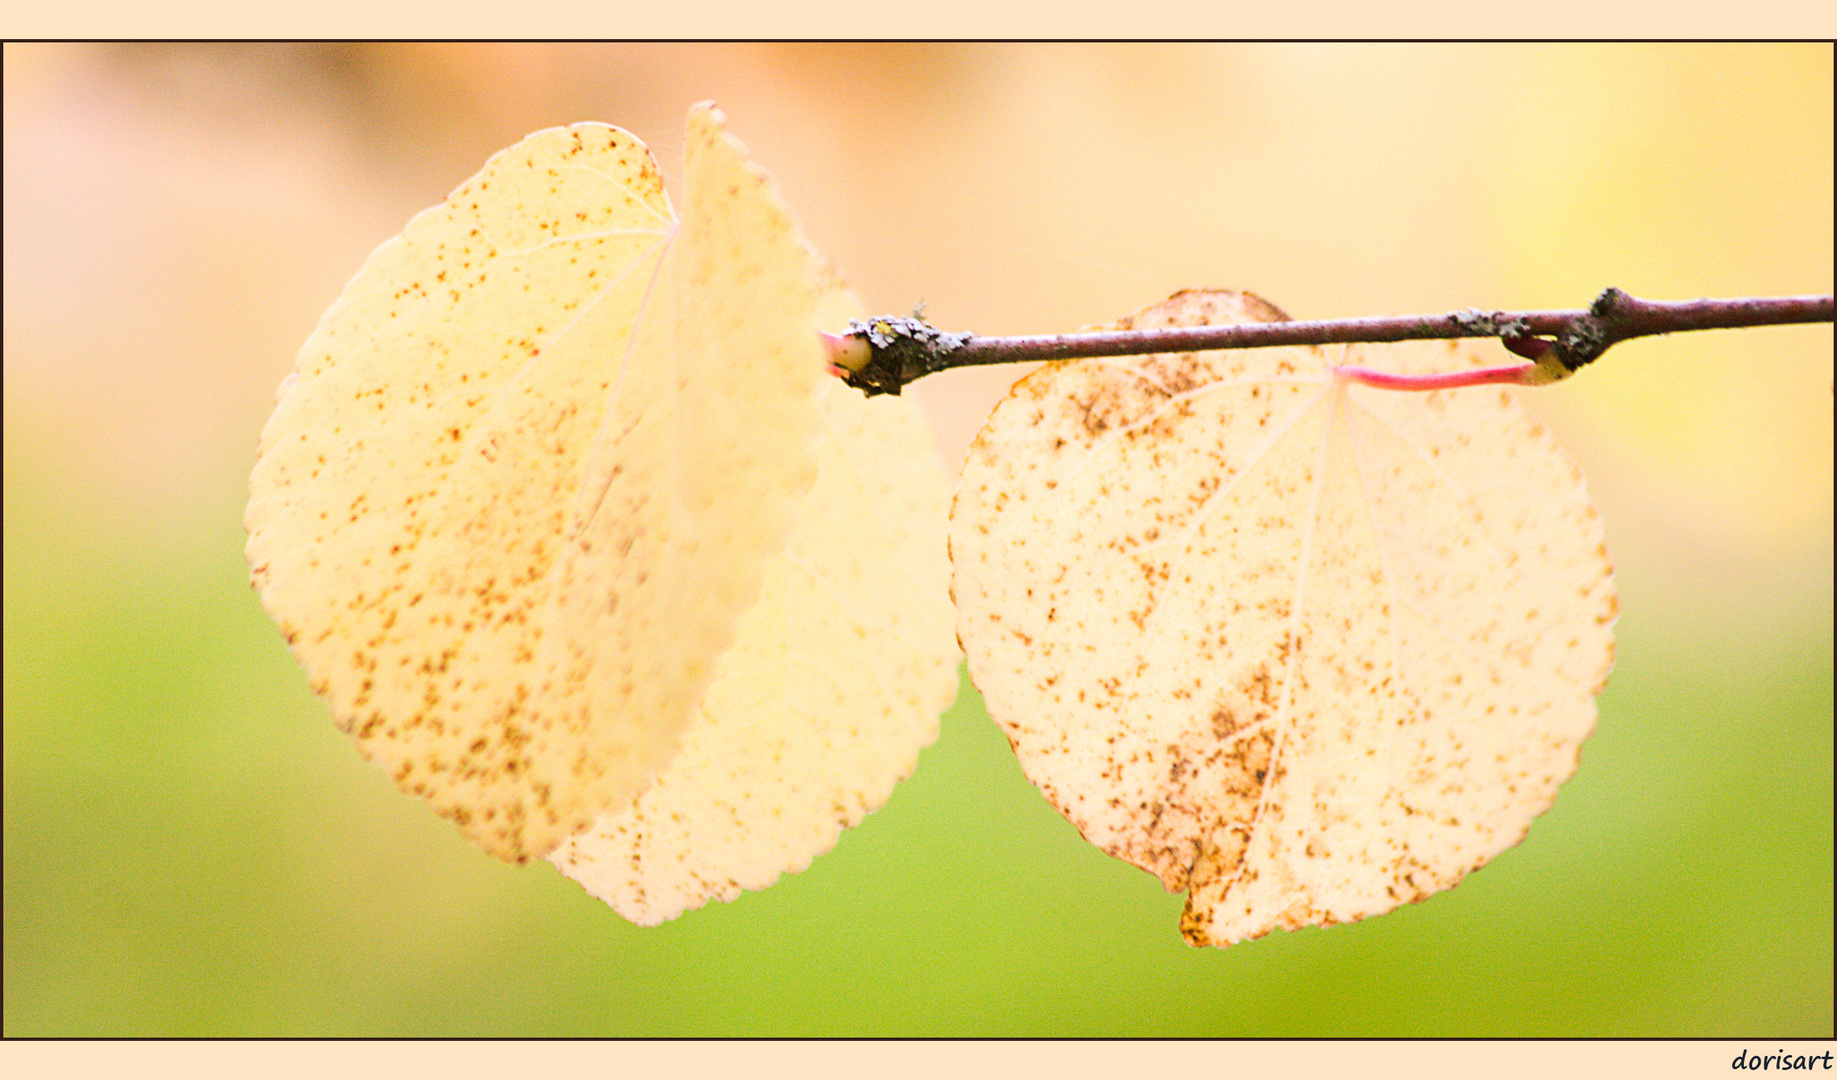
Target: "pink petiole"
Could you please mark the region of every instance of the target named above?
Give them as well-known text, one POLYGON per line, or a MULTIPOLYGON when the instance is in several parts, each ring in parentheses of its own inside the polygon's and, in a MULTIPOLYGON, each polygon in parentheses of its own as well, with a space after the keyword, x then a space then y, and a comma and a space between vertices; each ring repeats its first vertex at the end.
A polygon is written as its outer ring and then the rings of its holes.
POLYGON ((1540 369, 1537 363, 1419 375, 1406 375, 1382 372, 1357 366, 1339 366, 1331 370, 1335 376, 1365 385, 1390 390, 1427 391, 1499 383, 1525 385, 1533 385, 1527 377, 1540 369))

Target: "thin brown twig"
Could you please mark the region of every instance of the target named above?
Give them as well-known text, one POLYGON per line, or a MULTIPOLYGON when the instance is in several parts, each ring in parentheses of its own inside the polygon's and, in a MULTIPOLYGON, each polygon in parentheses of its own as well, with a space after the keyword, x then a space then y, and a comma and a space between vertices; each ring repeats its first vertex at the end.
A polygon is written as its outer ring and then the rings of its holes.
POLYGON ((867 394, 892 393, 924 375, 963 366, 1137 354, 1190 352, 1236 348, 1486 337, 1499 337, 1508 349, 1535 362, 1512 370, 1521 374, 1493 380, 1538 384, 1568 376, 1618 342, 1639 337, 1685 331, 1826 322, 1833 320, 1833 296, 1815 296, 1659 301, 1643 300, 1610 286, 1587 309, 1515 312, 1469 310, 1444 314, 1278 322, 1010 337, 985 337, 941 331, 915 318, 886 317, 852 325, 850 334, 828 337, 839 375, 867 394))

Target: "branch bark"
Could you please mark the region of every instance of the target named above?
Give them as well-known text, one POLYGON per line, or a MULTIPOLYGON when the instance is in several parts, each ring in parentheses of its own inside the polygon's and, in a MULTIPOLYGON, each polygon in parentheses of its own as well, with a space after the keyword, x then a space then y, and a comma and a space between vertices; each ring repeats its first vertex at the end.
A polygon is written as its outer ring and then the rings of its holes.
POLYGON ((1659 301, 1643 300, 1610 286, 1587 309, 1515 312, 1469 310, 1444 314, 1332 320, 1294 320, 1267 323, 1010 337, 986 337, 942 331, 918 319, 891 316, 851 323, 848 335, 826 335, 839 376, 868 395, 892 393, 923 376, 956 367, 1105 356, 1279 346, 1486 337, 1499 337, 1507 348, 1533 362, 1508 368, 1482 369, 1459 382, 1402 382, 1360 369, 1340 369, 1348 377, 1397 389, 1426 389, 1477 382, 1547 383, 1568 376, 1622 340, 1683 331, 1826 322, 1833 320, 1833 296, 1817 296, 1659 301))

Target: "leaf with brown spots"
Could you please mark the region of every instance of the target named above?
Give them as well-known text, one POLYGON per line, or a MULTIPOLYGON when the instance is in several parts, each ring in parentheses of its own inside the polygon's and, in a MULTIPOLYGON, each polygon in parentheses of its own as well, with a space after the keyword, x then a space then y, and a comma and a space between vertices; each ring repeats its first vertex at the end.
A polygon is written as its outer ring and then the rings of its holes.
MULTIPOLYGON (((649 789, 549 855, 560 869, 633 922, 651 926, 709 901, 767 887, 783 873, 800 871, 888 797, 895 783, 913 770, 920 749, 936 737, 938 718, 958 686, 946 542, 948 490, 928 428, 910 400, 885 395, 869 399, 831 379, 818 401, 825 422, 817 449, 818 475, 809 497, 799 503, 784 553, 768 566, 762 599, 742 618, 736 643, 718 662, 717 675, 684 734, 682 749, 649 789)), ((839 330, 860 313, 851 295, 837 292, 834 316, 819 325, 839 330)))
POLYGON ((543 854, 641 792, 664 766, 759 592, 818 469, 814 451, 827 423, 814 404, 826 357, 814 330, 827 285, 788 210, 709 105, 688 118, 684 216, 675 218, 650 152, 627 131, 594 123, 539 132, 507 150, 373 255, 305 345, 266 430, 250 487, 248 556, 260 595, 339 723, 369 756, 493 854, 518 863, 543 854))
MULTIPOLYGON (((1292 348, 1087 360, 1046 367, 1018 383, 981 431, 964 469, 950 527, 954 597, 972 679, 1009 735, 1026 774, 1092 843, 1158 875, 1169 890, 1189 892, 1181 929, 1191 944, 1230 944, 1274 929, 1359 920, 1447 888, 1519 840, 1573 771, 1611 661, 1615 601, 1601 527, 1577 469, 1506 390, 1490 386, 1415 394, 1371 389, 1332 376, 1336 354, 1292 348)), ((1249 293, 1185 292, 1120 322, 1119 328, 1278 320, 1282 313, 1249 293)), ((1347 348, 1344 361, 1409 374, 1482 363, 1449 342, 1347 348)))

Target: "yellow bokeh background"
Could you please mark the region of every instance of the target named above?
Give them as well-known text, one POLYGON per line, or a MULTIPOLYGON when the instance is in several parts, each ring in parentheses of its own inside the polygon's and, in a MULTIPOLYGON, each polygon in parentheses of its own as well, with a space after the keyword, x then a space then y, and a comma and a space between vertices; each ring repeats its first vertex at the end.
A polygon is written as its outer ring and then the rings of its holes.
MULTIPOLYGON (((1832 52, 1826 45, 551 45, 7 45, 5 50, 6 1034, 1824 1034, 1831 1025, 1831 795, 1832 337, 1829 325, 1695 334, 1630 343, 1531 401, 1582 465, 1604 518, 1622 589, 1621 659, 1578 777, 1524 845, 1445 897, 1357 927, 1279 936, 1218 953, 1186 953, 1153 880, 1085 848, 1022 781, 968 687, 912 781, 833 854, 774 890, 640 933, 547 870, 492 865, 361 761, 330 727, 245 585, 239 519, 257 434, 298 346, 371 249, 529 130, 590 118, 631 128, 676 172, 687 105, 713 97, 868 306, 978 333, 1052 332, 1111 320, 1188 286, 1251 288, 1300 317, 1583 306, 1606 285, 1656 299, 1832 291, 1832 52), (896 949, 871 913, 895 911, 922 937, 896 949), (1465 984, 1432 976, 1437 942, 1449 942, 1465 984), (724 1010, 720 979, 741 979, 748 1002, 724 1010), (525 972, 519 1003, 497 1000, 507 972, 525 972), (1392 1005, 1372 1005, 1359 990, 1389 981, 1392 1005)), ((951 372, 915 386, 952 468, 1018 369, 951 372)))

